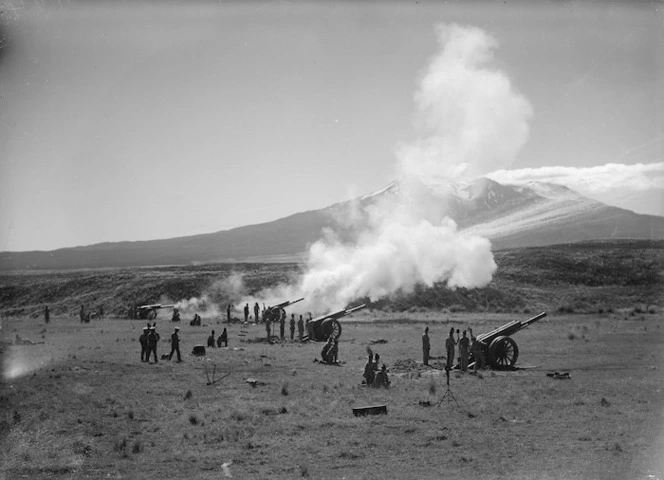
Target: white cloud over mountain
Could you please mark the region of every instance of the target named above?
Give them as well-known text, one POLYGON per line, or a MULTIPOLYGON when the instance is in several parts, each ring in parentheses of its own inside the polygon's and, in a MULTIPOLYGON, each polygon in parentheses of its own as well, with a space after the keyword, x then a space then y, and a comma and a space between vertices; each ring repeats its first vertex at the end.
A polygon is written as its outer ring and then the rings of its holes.
POLYGON ((548 166, 546 167, 509 170, 497 170, 486 176, 502 184, 526 184, 533 181, 553 183, 566 186, 582 194, 613 205, 634 210, 641 213, 664 215, 664 161, 653 163, 639 163, 630 165, 614 163, 591 167, 548 166))

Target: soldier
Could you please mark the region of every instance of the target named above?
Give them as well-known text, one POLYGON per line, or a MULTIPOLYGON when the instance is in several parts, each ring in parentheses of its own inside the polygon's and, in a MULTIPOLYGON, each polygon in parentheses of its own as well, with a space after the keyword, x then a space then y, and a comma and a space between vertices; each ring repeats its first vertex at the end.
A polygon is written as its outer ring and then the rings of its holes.
POLYGON ((148 348, 147 341, 148 331, 148 327, 143 327, 141 336, 139 337, 139 341, 141 345, 141 362, 147 362, 148 360, 148 348))
POLYGON ((180 328, 176 326, 174 332, 171 336, 171 351, 168 358, 171 360, 174 353, 177 353, 177 361, 178 363, 182 362, 181 357, 179 346, 179 332, 180 328))
POLYGON ((374 361, 373 366, 374 376, 379 369, 380 356, 377 352, 374 357, 374 361))
POLYGON ((83 323, 84 323, 85 319, 85 310, 84 305, 81 305, 80 311, 79 316, 80 314, 80 322, 83 323))
POLYGON ((147 346, 148 348, 146 361, 150 361, 150 356, 153 352, 154 354, 155 363, 158 363, 157 350, 157 343, 159 340, 159 335, 156 331, 154 326, 148 330, 147 341, 147 346))
POLYGON ((331 335, 328 339, 321 352, 321 355, 323 362, 328 363, 332 363, 330 352, 332 348, 333 344, 333 339, 331 335))
POLYGON ((329 354, 331 358, 332 363, 336 364, 338 361, 338 340, 334 338, 333 345, 329 354))
POLYGON ((375 376, 374 369, 373 354, 369 353, 368 357, 368 361, 365 366, 363 376, 365 380, 364 380, 367 386, 373 386, 375 376))
POLYGON ((290 337, 291 341, 294 340, 295 324, 295 313, 291 314, 290 325, 290 337))
POLYGON ((216 344, 215 339, 215 332, 216 331, 212 330, 210 335, 207 340, 207 346, 213 348, 214 348, 216 344))
POLYGON ((428 366, 429 355, 430 351, 430 341, 428 333, 430 328, 426 327, 423 335, 422 336, 423 361, 423 365, 427 365, 428 366))
POLYGON ((44 313, 45 324, 48 324, 50 320, 50 314, 49 307, 47 306, 45 306, 44 313))
POLYGON ((254 319, 255 323, 257 323, 259 322, 259 318, 260 308, 258 302, 256 302, 254 306, 254 319))
POLYGON ((388 377, 387 372, 386 366, 384 363, 376 375, 374 382, 374 387, 381 387, 388 388, 390 384, 390 381, 388 377))
POLYGON ((228 345, 228 337, 227 330, 228 329, 224 328, 221 335, 218 337, 217 342, 217 347, 221 347, 223 343, 226 348, 228 345))
POLYGON ((464 329, 462 336, 458 341, 460 354, 460 365, 463 372, 467 371, 469 355, 470 340, 467 336, 466 332, 464 329))
POLYGON ((227 323, 231 324, 231 304, 228 304, 226 309, 227 315, 227 323))
POLYGON ((474 335, 471 328, 469 328, 471 339, 471 352, 474 358, 474 370, 476 373, 478 369, 483 370, 485 362, 483 349, 480 343, 474 335))
POLYGON ((271 330, 271 323, 272 323, 270 318, 267 318, 265 322, 265 326, 267 338, 267 341, 270 342, 271 330))
POLYGON ((179 311, 176 307, 175 309, 174 307, 172 317, 172 322, 180 322, 180 318, 179 311))
POLYGON ((304 316, 300 315, 298 323, 298 331, 299 341, 302 342, 303 340, 304 328, 304 324, 303 317, 304 316))
POLYGON ((446 340, 445 347, 446 345, 446 352, 447 356, 446 361, 446 369, 451 370, 453 366, 455 349, 456 341, 454 338, 454 328, 451 328, 450 331, 449 336, 446 340))
POLYGON ((282 343, 285 337, 285 314, 281 316, 280 321, 280 338, 282 343))
POLYGON ((248 303, 246 303, 244 309, 244 313, 245 323, 249 322, 248 321, 249 313, 249 307, 248 303))
POLYGON ((99 316, 100 320, 103 320, 104 318, 104 309, 102 304, 99 308, 99 316))

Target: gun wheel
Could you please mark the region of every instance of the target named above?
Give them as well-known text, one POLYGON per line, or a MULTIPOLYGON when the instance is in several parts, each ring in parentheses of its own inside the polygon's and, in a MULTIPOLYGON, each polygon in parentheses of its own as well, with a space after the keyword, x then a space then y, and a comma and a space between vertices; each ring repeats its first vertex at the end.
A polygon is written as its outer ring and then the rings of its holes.
POLYGON ((334 338, 338 340, 341 335, 342 328, 341 327, 341 323, 336 320, 332 320, 331 331, 330 335, 334 338))
POLYGON ((492 367, 496 369, 505 369, 513 367, 517 360, 519 351, 516 342, 508 336, 499 336, 493 340, 489 346, 488 352, 489 362, 492 367))

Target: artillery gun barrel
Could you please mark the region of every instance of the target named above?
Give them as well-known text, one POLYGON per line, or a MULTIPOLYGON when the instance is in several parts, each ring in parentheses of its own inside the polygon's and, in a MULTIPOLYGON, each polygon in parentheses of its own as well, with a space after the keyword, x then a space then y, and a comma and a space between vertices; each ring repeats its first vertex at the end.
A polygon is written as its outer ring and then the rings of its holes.
POLYGON ((286 301, 274 306, 270 307, 270 309, 279 308, 283 308, 299 302, 304 300, 304 297, 303 297, 293 301, 286 301))
POLYGON ((523 328, 524 328, 537 321, 547 316, 546 312, 543 312, 530 319, 523 322, 522 321, 523 328))
POLYGON ((145 305, 139 306, 136 308, 141 309, 154 309, 167 308, 171 308, 175 306, 176 305, 167 305, 157 304, 154 304, 150 305, 145 305))

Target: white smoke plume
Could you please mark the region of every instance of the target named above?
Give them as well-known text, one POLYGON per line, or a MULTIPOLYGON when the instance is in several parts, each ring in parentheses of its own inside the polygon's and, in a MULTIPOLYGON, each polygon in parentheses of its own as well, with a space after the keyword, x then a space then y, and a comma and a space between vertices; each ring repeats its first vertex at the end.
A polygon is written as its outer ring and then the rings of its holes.
POLYGON ((262 292, 269 306, 279 300, 306 297, 305 308, 318 311, 342 308, 355 299, 366 297, 375 300, 400 291, 409 293, 418 283, 430 286, 437 282, 445 282, 449 288, 485 286, 491 279, 496 268, 489 240, 459 232, 455 223, 444 215, 445 198, 432 198, 428 183, 451 184, 509 166, 528 136, 528 122, 533 112, 526 99, 514 90, 505 74, 492 67, 493 51, 498 43, 480 29, 454 25, 438 27, 439 52, 432 58, 421 79, 416 94, 416 122, 421 137, 411 144, 399 146, 397 153, 397 169, 400 180, 397 195, 382 195, 361 211, 351 208, 343 227, 353 225, 357 230, 352 238, 330 231, 310 247, 305 271, 296 284, 262 292))
MULTIPOLYGON (((200 297, 192 297, 188 299, 182 299, 175 304, 175 308, 179 310, 181 315, 193 315, 197 313, 207 317, 226 316, 225 308, 227 304, 235 302, 243 297, 246 289, 243 280, 243 275, 239 273, 234 273, 228 277, 217 281, 207 288, 200 297)), ((164 303, 169 303, 165 299, 164 303)))

